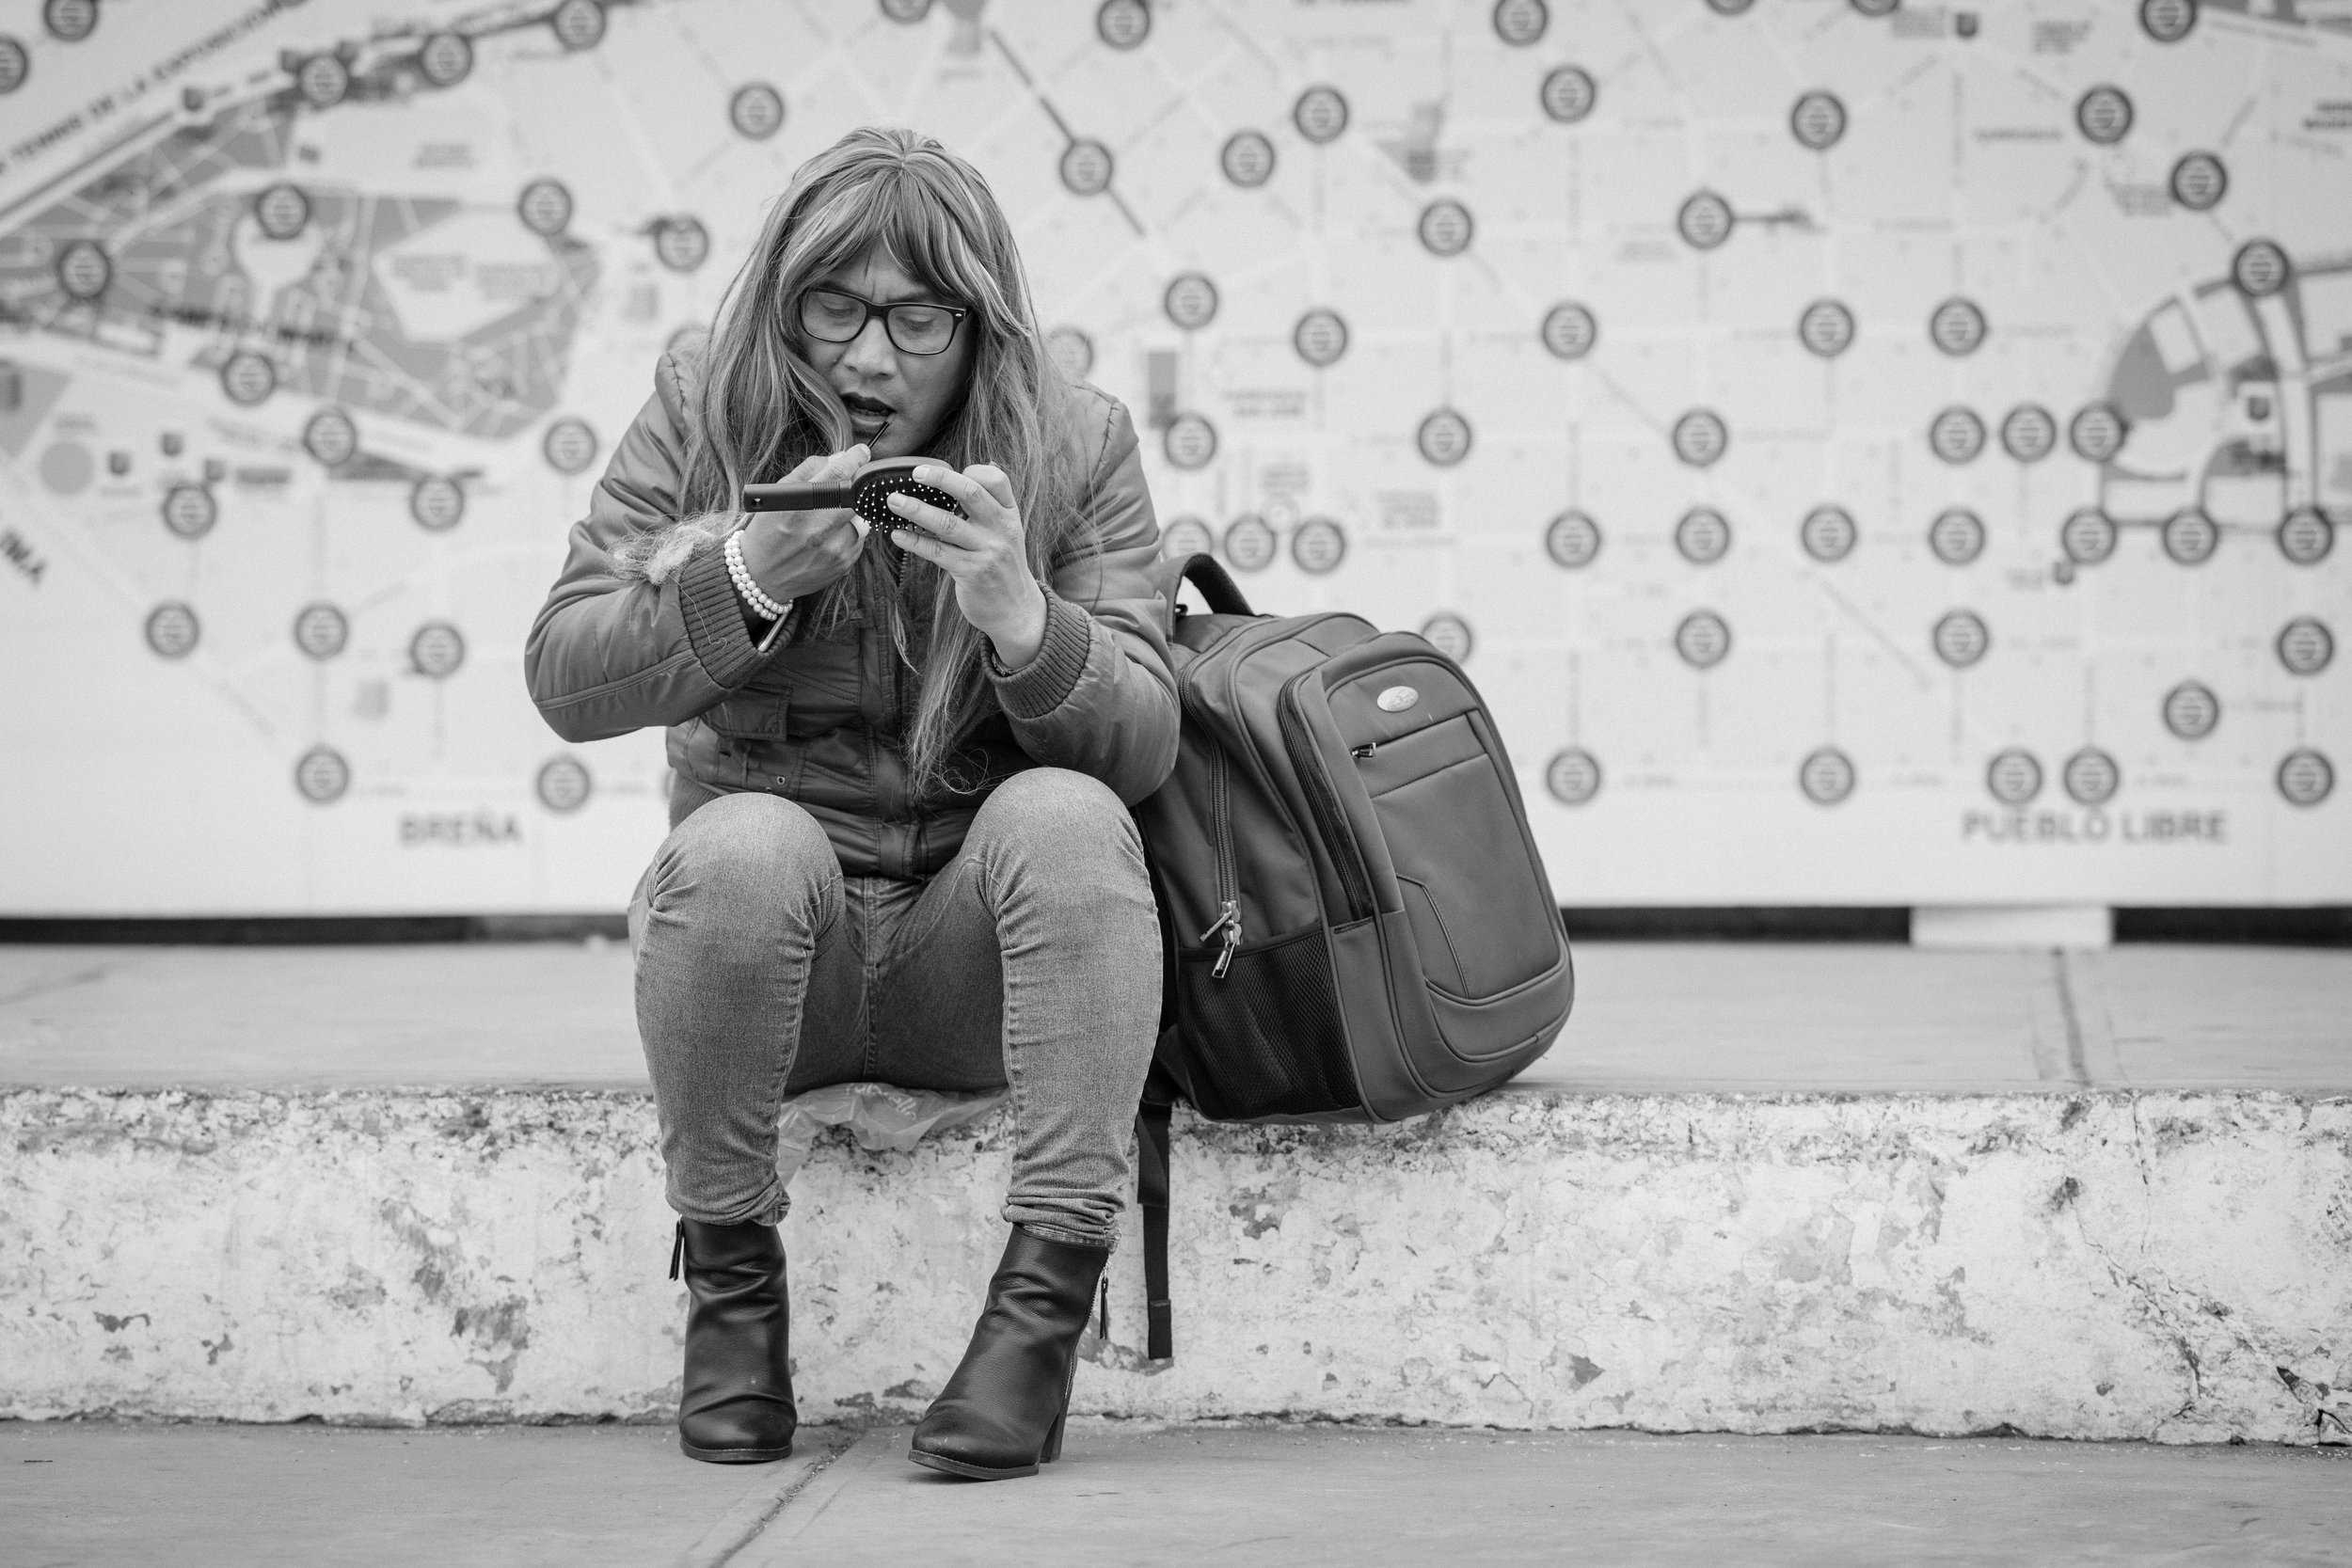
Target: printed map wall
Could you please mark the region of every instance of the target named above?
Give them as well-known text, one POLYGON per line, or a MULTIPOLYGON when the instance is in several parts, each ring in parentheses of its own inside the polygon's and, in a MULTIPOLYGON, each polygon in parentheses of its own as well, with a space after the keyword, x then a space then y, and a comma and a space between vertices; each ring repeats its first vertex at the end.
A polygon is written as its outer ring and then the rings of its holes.
POLYGON ((1014 217, 1058 355, 1135 409, 1170 547, 1215 549, 1264 610, 1351 609, 1454 652, 1499 712, 1559 895, 1568 903, 2307 902, 2352 898, 2352 704, 2344 657, 2352 509, 2352 2, 2065 0, 1960 7, 1891 0, 0 0, 0 910, 16 913, 606 910, 619 907, 664 825, 660 736, 562 745, 524 700, 520 646, 564 542, 672 336, 706 319, 791 168, 854 123, 915 123, 977 162, 1014 217))

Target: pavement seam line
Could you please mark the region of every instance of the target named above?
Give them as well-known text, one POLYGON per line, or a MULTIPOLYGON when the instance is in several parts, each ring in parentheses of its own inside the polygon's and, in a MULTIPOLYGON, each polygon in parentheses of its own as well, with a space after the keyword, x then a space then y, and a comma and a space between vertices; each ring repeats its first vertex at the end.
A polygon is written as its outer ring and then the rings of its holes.
MULTIPOLYGON (((877 1461, 898 1450, 904 1429, 878 1427, 866 1433, 827 1468, 820 1482, 802 1488, 792 1499, 804 1506, 792 1510, 788 1520, 781 1510, 768 1521, 762 1536, 779 1545, 798 1537, 821 1515, 857 1476, 871 1468, 877 1461)), ((778 1559, 768 1559, 762 1568, 773 1568, 778 1559)))
POLYGON ((820 1452, 807 1456, 790 1467, 782 1482, 754 1487, 726 1511, 697 1542, 675 1560, 675 1568, 721 1568, 761 1533, 771 1520, 832 1464, 848 1451, 848 1447, 826 1446, 820 1452))

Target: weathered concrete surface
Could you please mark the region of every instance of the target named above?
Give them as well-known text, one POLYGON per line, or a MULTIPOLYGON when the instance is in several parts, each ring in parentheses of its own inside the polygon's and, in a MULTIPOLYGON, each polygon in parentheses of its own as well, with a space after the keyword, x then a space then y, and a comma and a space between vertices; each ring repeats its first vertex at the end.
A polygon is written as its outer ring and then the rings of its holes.
MULTIPOLYGON (((2352 1100, 2265 1093, 2099 1091, 1946 1097, 1577 1094, 1523 1090, 1398 1129, 1249 1130, 1179 1120, 1172 1231, 1179 1358, 1157 1369, 1142 1363, 1139 1248, 1114 1262, 1110 1333, 1077 1383, 1084 1410, 1171 1418, 1277 1415, 1544 1428, 1606 1426, 1765 1433, 1821 1428, 2312 1443, 2352 1428, 2352 1100)), ((658 1416, 675 1399, 683 1295, 664 1275, 669 1241, 649 1101, 632 1091, 194 1093, 44 1087, 0 1097, 0 1413, 411 1422, 658 1416)), ((791 1248, 799 1386, 813 1418, 915 1415, 956 1362, 997 1249, 1009 1125, 1001 1116, 900 1155, 825 1142, 796 1182, 791 1248)))
MULTIPOLYGON (((1883 1568, 1883 1564, 2341 1563, 2352 1553, 2352 1450, 1826 1436, 1727 1438, 1290 1426, 1199 1427, 1078 1420, 1058 1464, 1009 1485, 961 1485, 905 1463, 906 1430, 876 1429, 812 1477, 803 1463, 721 1468, 680 1459, 663 1427, 342 1430, 317 1427, 30 1423, 0 1427, 0 1504, 11 1568, 167 1561, 176 1568, 421 1564, 440 1568, 690 1568, 948 1563, 963 1568, 1231 1564, 1394 1565, 1597 1562, 1628 1568, 1883 1568)), ((839 1436, 804 1431, 803 1451, 822 1462, 839 1436)))

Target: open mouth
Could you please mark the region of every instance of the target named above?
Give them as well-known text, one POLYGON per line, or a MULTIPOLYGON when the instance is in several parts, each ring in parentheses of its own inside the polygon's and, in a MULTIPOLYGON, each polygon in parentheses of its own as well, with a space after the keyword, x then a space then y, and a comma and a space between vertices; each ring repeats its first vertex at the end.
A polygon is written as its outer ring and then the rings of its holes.
POLYGON ((848 394, 842 399, 850 414, 853 428, 862 438, 871 439, 889 424, 897 412, 891 406, 877 400, 855 394, 848 394))

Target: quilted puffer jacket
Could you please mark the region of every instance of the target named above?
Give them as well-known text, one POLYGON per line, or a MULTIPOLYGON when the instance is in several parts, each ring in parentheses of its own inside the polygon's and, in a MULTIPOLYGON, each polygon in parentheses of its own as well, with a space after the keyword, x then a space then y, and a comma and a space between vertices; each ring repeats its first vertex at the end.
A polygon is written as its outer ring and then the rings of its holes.
POLYGON ((567 741, 602 739, 650 725, 668 726, 672 825, 720 794, 761 789, 797 800, 824 826, 845 873, 930 876, 958 851, 981 800, 1007 776, 1037 764, 1071 768, 1102 780, 1130 805, 1154 791, 1173 768, 1179 723, 1161 605, 1144 576, 1159 542, 1131 419, 1120 402, 1087 385, 1071 388, 1088 483, 1081 531, 1093 544, 1052 563, 1045 638, 1037 656, 1008 677, 988 676, 996 705, 961 742, 957 769, 969 790, 917 801, 910 789, 901 739, 916 688, 879 618, 847 621, 823 637, 797 627, 765 652, 754 642, 716 539, 705 538, 657 582, 618 546, 632 535, 676 526, 694 354, 691 344, 662 356, 651 397, 620 442, 582 519, 572 528, 566 562, 529 635, 525 669, 532 697, 549 725, 567 741))

